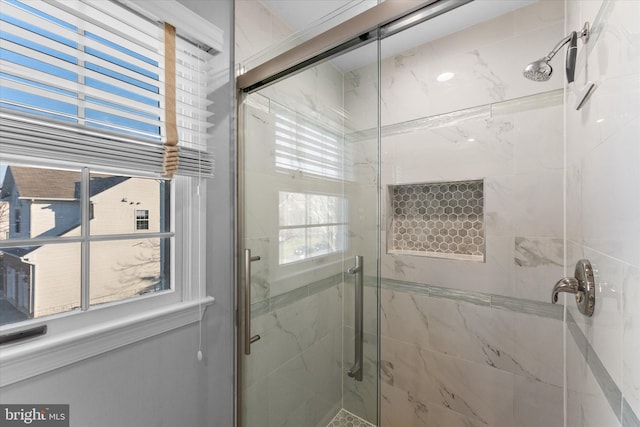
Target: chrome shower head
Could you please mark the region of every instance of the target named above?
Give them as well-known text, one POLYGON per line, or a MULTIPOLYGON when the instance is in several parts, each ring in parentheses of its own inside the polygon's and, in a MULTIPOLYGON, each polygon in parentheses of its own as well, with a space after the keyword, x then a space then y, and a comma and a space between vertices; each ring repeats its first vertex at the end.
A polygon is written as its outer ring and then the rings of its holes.
POLYGON ((531 80, 540 82, 547 81, 550 79, 552 72, 552 68, 548 62, 551 59, 548 57, 543 57, 529 64, 524 68, 523 73, 524 77, 531 80))
POLYGON ((529 64, 524 68, 523 73, 524 77, 531 80, 541 82, 548 81, 552 73, 552 68, 549 63, 551 60, 565 44, 569 43, 569 47, 565 64, 569 83, 573 82, 574 78, 577 44, 577 38, 583 38, 585 43, 588 39, 589 35, 589 25, 587 21, 580 32, 573 32, 558 42, 554 48, 545 56, 529 64))

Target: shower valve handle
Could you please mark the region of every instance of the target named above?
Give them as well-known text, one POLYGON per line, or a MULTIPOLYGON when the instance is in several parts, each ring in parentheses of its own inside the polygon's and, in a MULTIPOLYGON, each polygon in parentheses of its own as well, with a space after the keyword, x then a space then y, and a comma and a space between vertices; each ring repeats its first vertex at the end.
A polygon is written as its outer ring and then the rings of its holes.
POLYGON ((576 277, 566 277, 558 281, 553 288, 551 302, 555 304, 558 300, 558 293, 565 292, 575 294, 576 303, 580 312, 586 316, 592 316, 595 308, 595 284, 594 271, 589 260, 583 259, 577 262, 574 275, 576 277))

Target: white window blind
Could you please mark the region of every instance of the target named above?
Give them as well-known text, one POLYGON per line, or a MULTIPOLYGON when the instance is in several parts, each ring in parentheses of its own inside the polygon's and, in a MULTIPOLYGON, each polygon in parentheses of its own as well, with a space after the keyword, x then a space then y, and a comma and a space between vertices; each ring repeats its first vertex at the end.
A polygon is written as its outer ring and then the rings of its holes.
POLYGON ((352 180, 353 172, 350 161, 351 157, 346 149, 342 135, 301 115, 286 108, 272 103, 271 108, 275 116, 275 141, 276 151, 275 156, 276 168, 287 171, 295 171, 323 178, 352 180))
POLYGON ((178 36, 176 40, 176 87, 177 119, 179 139, 184 146, 206 150, 207 130, 212 125, 206 121, 212 115, 207 109, 213 102, 200 95, 206 92, 210 83, 212 55, 201 49, 194 49, 194 45, 178 36))
MULTIPOLYGON (((162 174, 164 128, 164 51, 162 26, 112 1, 67 0, 63 1, 48 0, 35 2, 11 0, 0 0, 0 153, 49 158, 86 164, 94 164, 162 174)), ((208 68, 211 56, 195 44, 180 40, 177 50, 176 73, 179 100, 178 115, 180 142, 179 175, 213 174, 213 163, 207 151, 208 103, 206 99, 208 68)))

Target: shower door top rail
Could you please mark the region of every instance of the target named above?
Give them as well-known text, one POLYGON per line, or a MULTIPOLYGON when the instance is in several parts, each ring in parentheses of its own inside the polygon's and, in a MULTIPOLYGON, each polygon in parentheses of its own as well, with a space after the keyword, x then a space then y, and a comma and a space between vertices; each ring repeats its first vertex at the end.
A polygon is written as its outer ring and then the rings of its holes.
POLYGON ((237 77, 237 88, 246 93, 252 92, 262 87, 275 82, 293 73, 307 68, 321 61, 378 39, 369 34, 373 31, 382 28, 385 36, 390 35, 468 3, 474 0, 386 0, 380 4, 289 50, 273 58, 237 77), (388 32, 383 30, 389 24, 388 32))

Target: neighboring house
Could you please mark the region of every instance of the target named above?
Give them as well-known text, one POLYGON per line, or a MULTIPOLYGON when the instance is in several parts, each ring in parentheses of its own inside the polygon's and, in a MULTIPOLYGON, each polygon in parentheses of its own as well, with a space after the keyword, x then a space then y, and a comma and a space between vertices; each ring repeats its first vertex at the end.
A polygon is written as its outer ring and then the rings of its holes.
MULTIPOLYGON (((0 272, 4 278, 0 280, 6 300, 17 309, 29 317, 38 317, 70 310, 80 306, 80 277, 81 243, 58 243, 63 239, 57 239, 55 244, 4 249, 0 254, 0 272)), ((9 239, 81 236, 80 173, 74 171, 8 166, 0 195, 0 200, 9 204, 9 239)), ((164 255, 164 245, 157 239, 135 239, 91 243, 90 298, 92 304, 114 301, 143 293, 159 285, 161 272, 161 259, 164 255)), ((90 182, 90 235, 139 233, 160 231, 160 207, 161 185, 156 180, 92 174, 90 182)))

